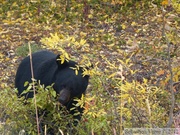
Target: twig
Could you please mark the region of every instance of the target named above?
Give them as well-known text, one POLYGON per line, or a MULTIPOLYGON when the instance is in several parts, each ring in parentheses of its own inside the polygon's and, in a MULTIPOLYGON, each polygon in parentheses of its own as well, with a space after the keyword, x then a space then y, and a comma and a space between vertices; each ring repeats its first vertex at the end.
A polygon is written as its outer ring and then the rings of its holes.
POLYGON ((59 128, 59 132, 62 134, 60 135, 64 135, 63 131, 60 129, 59 128))
POLYGON ((45 125, 45 131, 44 135, 47 135, 47 125, 45 125))
POLYGON ((175 104, 175 97, 173 87, 173 76, 172 67, 172 63, 170 55, 170 49, 171 45, 167 37, 166 38, 166 34, 165 37, 168 47, 168 66, 170 74, 170 85, 171 99, 171 105, 169 115, 169 121, 168 121, 166 126, 170 128, 173 122, 173 112, 175 104))
POLYGON ((38 116, 38 112, 36 102, 36 96, 35 89, 34 76, 33 67, 32 60, 32 56, 30 43, 28 43, 29 48, 30 62, 31 73, 32 79, 33 88, 34 98, 34 102, 36 114, 36 119, 37 127, 38 135, 40 135, 39 128, 39 123, 38 116))

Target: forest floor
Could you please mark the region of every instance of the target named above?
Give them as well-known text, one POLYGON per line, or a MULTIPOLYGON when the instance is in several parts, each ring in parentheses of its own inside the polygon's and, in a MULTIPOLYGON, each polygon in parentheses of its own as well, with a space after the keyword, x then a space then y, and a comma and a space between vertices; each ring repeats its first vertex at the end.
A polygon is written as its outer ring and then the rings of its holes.
MULTIPOLYGON (((0 89, 3 89, 7 87, 14 88, 14 81, 17 68, 24 56, 20 56, 17 50, 22 46, 31 42, 31 43, 41 47, 42 44, 41 39, 49 36, 52 34, 56 33, 69 36, 73 36, 78 39, 85 39, 89 45, 89 49, 81 53, 90 57, 90 61, 94 64, 98 63, 98 69, 104 72, 111 69, 107 66, 109 61, 118 65, 117 59, 125 60, 130 58, 132 62, 132 66, 130 67, 133 71, 138 70, 135 74, 137 81, 142 82, 145 77, 153 85, 159 86, 168 89, 168 79, 170 76, 168 64, 168 44, 170 44, 170 50, 171 62, 174 74, 174 81, 176 84, 174 91, 179 94, 180 84, 180 39, 180 15, 170 6, 163 9, 153 5, 144 9, 132 7, 129 12, 111 11, 113 15, 106 14, 105 12, 97 13, 94 8, 94 13, 89 10, 88 15, 89 18, 84 17, 84 20, 67 21, 65 20, 60 23, 55 23, 50 21, 45 23, 34 21, 30 18, 23 17, 15 18, 13 16, 0 20, 0 89)), ((67 47, 67 52, 75 57, 81 56, 74 50, 72 50, 67 47)), ((179 101, 176 102, 176 110, 177 112, 180 106, 179 101)), ((124 72, 124 77, 130 80, 133 78, 128 78, 128 73, 124 72)))
MULTIPOLYGON (((129 53, 136 53, 135 64, 142 63, 134 68, 144 67, 146 73, 142 77, 149 78, 151 73, 147 75, 149 71, 152 72, 153 65, 155 66, 154 69, 157 73, 159 70, 161 77, 164 72, 160 69, 164 69, 164 64, 163 58, 167 49, 167 45, 162 38, 165 31, 174 32, 178 38, 180 33, 179 28, 179 22, 174 21, 180 16, 171 7, 167 8, 164 12, 160 9, 156 7, 152 7, 148 9, 140 10, 131 8, 128 14, 117 15, 121 18, 116 18, 110 22, 107 22, 108 17, 103 21, 99 21, 98 18, 90 19, 85 22, 80 22, 76 24, 68 22, 69 23, 64 22, 64 23, 55 25, 47 24, 46 25, 39 23, 33 22, 22 18, 14 19, 16 18, 5 19, 0 22, 0 34, 1 32, 0 41, 0 74, 1 78, 0 80, 1 84, 0 87, 3 88, 7 86, 14 87, 14 80, 15 74, 17 67, 20 62, 20 56, 17 55, 17 48, 32 41, 36 44, 41 45, 40 39, 44 37, 49 37, 50 33, 54 33, 57 32, 61 33, 65 33, 69 35, 77 35, 82 36, 82 32, 86 34, 85 38, 90 45, 93 49, 91 53, 95 53, 96 57, 95 61, 99 60, 102 66, 105 61, 101 61, 100 55, 98 57, 98 53, 102 53, 107 59, 111 60, 116 59, 117 55, 120 55, 123 51, 129 53), (112 39, 104 39, 109 37, 113 38, 114 44, 110 40, 112 39), (145 57, 144 61, 137 57, 145 57), (157 56, 160 56, 158 60, 157 56), (143 62, 146 65, 142 65, 143 62), (91 40, 93 37, 94 41, 91 40), (95 52, 98 50, 96 54, 95 52), (143 56, 146 55, 147 57, 143 56)), ((173 57, 173 65, 180 66, 179 40, 178 42, 177 39, 172 39, 171 43, 172 43, 171 49, 173 57)), ((115 14, 116 13, 112 14, 116 17, 115 14)))

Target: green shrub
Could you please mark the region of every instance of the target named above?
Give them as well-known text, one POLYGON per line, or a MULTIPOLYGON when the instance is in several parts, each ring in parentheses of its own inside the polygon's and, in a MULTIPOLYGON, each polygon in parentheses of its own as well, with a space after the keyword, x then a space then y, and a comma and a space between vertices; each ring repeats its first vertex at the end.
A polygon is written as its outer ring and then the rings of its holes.
MULTIPOLYGON (((16 51, 18 56, 20 56, 24 57, 28 55, 29 53, 29 48, 28 43, 27 43, 23 45, 19 47, 18 47, 16 51)), ((38 45, 34 43, 33 44, 29 44, 31 45, 31 49, 32 53, 37 51, 42 49, 41 48, 39 45, 38 45)))

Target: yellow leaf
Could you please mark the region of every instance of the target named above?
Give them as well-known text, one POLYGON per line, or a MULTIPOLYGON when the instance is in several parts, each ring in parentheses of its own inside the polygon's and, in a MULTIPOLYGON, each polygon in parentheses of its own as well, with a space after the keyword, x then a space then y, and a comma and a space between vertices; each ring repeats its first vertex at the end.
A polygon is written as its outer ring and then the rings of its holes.
POLYGON ((39 1, 37 0, 32 0, 29 2, 36 3, 39 1))
POLYGON ((80 45, 84 45, 86 42, 86 40, 82 39, 80 41, 80 45))
POLYGON ((168 0, 163 0, 161 3, 162 6, 164 6, 168 5, 168 0))
POLYGON ((92 19, 90 18, 93 18, 93 16, 94 15, 90 14, 89 13, 88 18, 92 19))
POLYGON ((15 1, 12 5, 12 7, 14 7, 18 6, 16 2, 15 1))
POLYGON ((131 96, 130 98, 129 96, 128 101, 130 103, 134 102, 134 100, 131 96))
POLYGON ((69 60, 70 58, 68 54, 69 53, 64 53, 66 60, 69 60))
POLYGON ((113 43, 109 45, 106 46, 111 47, 112 47, 116 44, 113 43))
POLYGON ((8 11, 7 14, 8 19, 12 14, 12 12, 8 11))
POLYGON ((160 75, 164 75, 165 74, 165 70, 160 70, 156 72, 158 73, 156 74, 160 75))
POLYGON ((80 32, 80 36, 85 37, 87 34, 88 33, 80 32))
POLYGON ((109 76, 107 77, 110 78, 111 78, 115 76, 116 74, 117 73, 113 73, 109 76))
POLYGON ((75 42, 75 38, 73 36, 71 39, 72 42, 75 42))
POLYGON ((77 47, 79 44, 76 40, 74 43, 77 47))
POLYGON ((134 26, 136 25, 136 22, 132 22, 131 25, 134 26))
POLYGON ((78 70, 75 70, 75 74, 78 75, 78 70))
POLYGON ((121 98, 125 99, 129 97, 129 94, 123 94, 119 96, 121 97, 119 98, 121 98))
POLYGON ((124 24, 121 25, 121 26, 123 30, 126 29, 126 25, 124 24))

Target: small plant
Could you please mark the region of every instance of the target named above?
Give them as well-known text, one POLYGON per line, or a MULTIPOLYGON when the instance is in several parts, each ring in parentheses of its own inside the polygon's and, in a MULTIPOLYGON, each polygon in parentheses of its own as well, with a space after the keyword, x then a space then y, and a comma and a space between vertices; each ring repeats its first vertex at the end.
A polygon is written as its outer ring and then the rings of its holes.
MULTIPOLYGON (((34 106, 34 98, 32 98, 25 100, 24 95, 20 98, 17 97, 17 94, 16 89, 6 89, 2 91, 0 91, 0 93, 4 98, 0 98, 0 109, 2 113, 1 113, 0 117, 3 118, 3 124, 1 124, 0 129, 0 133, 7 131, 11 134, 17 134, 23 130, 26 132, 24 133, 33 134, 37 134, 36 127, 35 107, 34 106)), ((56 98, 56 94, 51 85, 45 88, 43 85, 39 85, 36 81, 36 92, 37 90, 36 98, 36 102, 38 110, 39 119, 40 127, 41 132, 45 133, 46 132, 50 132, 61 133, 58 131, 66 132, 64 133, 72 132, 70 127, 71 127, 75 126, 72 124, 74 121, 73 116, 69 114, 65 107, 61 106, 56 98)), ((27 92, 31 91, 32 84, 28 84, 30 85, 26 91, 27 92)))
MULTIPOLYGON (((29 53, 29 48, 27 43, 17 48, 16 53, 17 51, 17 55, 24 57, 28 55, 29 53)), ((31 49, 32 53, 37 51, 42 49, 41 48, 39 45, 38 45, 34 43, 31 44, 31 49)))

